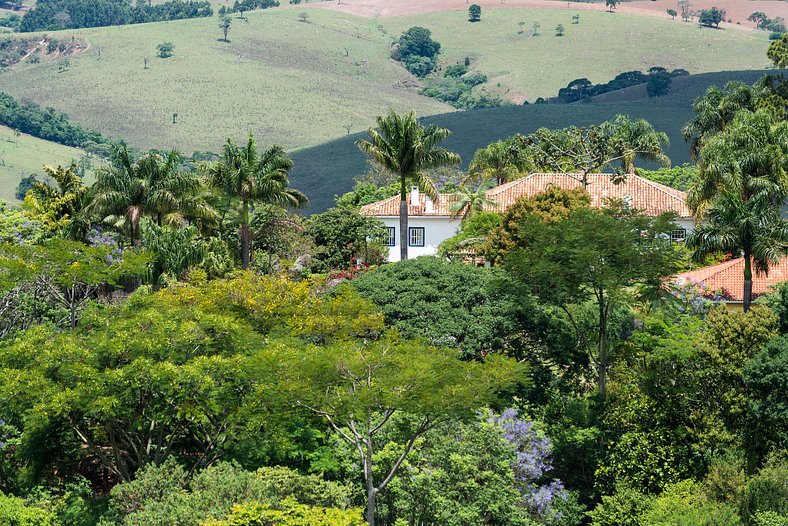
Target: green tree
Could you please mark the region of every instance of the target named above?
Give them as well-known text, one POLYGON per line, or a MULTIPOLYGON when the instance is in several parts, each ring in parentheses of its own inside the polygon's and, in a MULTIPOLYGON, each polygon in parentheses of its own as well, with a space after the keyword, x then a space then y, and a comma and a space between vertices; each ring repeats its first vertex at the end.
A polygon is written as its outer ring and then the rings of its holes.
POLYGON ((477 150, 469 166, 466 184, 470 182, 484 183, 493 180, 499 185, 512 181, 520 177, 527 168, 526 164, 520 156, 516 145, 509 141, 497 141, 484 148, 477 150))
POLYGON ((495 207, 497 203, 486 196, 486 189, 480 185, 474 190, 465 186, 461 187, 457 193, 453 194, 455 201, 450 205, 449 210, 453 217, 461 217, 465 220, 485 211, 485 208, 490 208, 495 207))
POLYGON ((788 390, 785 385, 785 378, 788 378, 788 339, 783 336, 771 341, 762 352, 745 365, 743 377, 750 394, 750 408, 757 426, 757 433, 753 433, 764 450, 785 450, 788 446, 788 390))
POLYGON ((149 258, 139 251, 129 250, 122 252, 116 248, 106 246, 90 247, 78 242, 59 239, 52 239, 41 245, 15 244, 0 244, 0 290, 7 291, 26 283, 36 283, 55 302, 68 311, 68 325, 72 328, 76 327, 80 313, 102 288, 122 285, 122 279, 142 276, 149 258))
POLYGON ((388 250, 383 246, 387 236, 387 232, 382 223, 376 219, 363 216, 356 210, 345 207, 334 207, 321 214, 313 215, 306 224, 305 233, 313 238, 318 248, 314 254, 316 264, 314 269, 319 272, 327 272, 332 270, 347 269, 353 266, 353 259, 361 259, 370 264, 379 264, 384 261, 388 250))
POLYGON ((779 261, 788 245, 788 224, 781 216, 781 207, 788 193, 788 123, 781 121, 777 122, 764 110, 755 113, 744 111, 739 113, 725 130, 713 136, 704 146, 701 152, 699 180, 689 192, 688 203, 701 222, 687 237, 686 245, 694 251, 695 258, 702 258, 715 253, 741 254, 744 259, 744 309, 748 311, 752 298, 752 265, 757 271, 767 272, 770 265, 779 261))
POLYGON ((560 37, 564 36, 565 30, 565 26, 564 28, 563 24, 559 24, 556 26, 555 33, 556 37, 560 37))
POLYGON ((259 152, 254 138, 251 133, 246 145, 239 147, 229 138, 225 144, 221 161, 210 163, 203 166, 209 186, 219 191, 225 200, 221 211, 223 219, 234 200, 240 204, 239 217, 240 254, 243 269, 249 268, 252 257, 252 239, 250 226, 250 209, 256 203, 265 203, 291 208, 305 206, 309 202, 304 194, 290 187, 288 175, 293 163, 281 147, 274 146, 263 152, 259 152))
POLYGON ((200 195, 202 184, 197 174, 179 169, 181 157, 175 150, 164 156, 150 152, 135 162, 125 145, 116 150, 111 166, 98 171, 96 183, 92 186, 92 199, 85 209, 86 212, 127 231, 133 246, 140 246, 142 242, 141 222, 143 217, 153 218, 160 225, 181 226, 189 219, 212 219, 216 217, 215 212, 200 195))
POLYGON ((597 353, 593 360, 597 371, 599 394, 603 401, 607 395, 608 341, 608 324, 615 306, 632 304, 638 296, 647 297, 659 289, 661 276, 670 275, 676 268, 677 256, 666 234, 674 228, 671 218, 663 217, 655 219, 616 210, 601 211, 581 208, 569 213, 567 218, 551 224, 536 215, 526 216, 520 224, 521 242, 506 258, 505 265, 517 278, 535 289, 539 299, 562 308, 575 323, 568 306, 592 301, 597 311, 597 353))
POLYGON ((767 57, 773 62, 776 67, 782 69, 788 66, 788 34, 784 33, 779 39, 770 43, 767 53, 767 57))
POLYGON ((49 231, 64 235, 73 239, 83 239, 89 226, 89 221, 83 212, 89 201, 89 194, 90 188, 84 185, 82 178, 77 172, 77 165, 73 163, 67 168, 44 165, 44 171, 54 181, 56 186, 37 181, 33 183, 25 199, 25 209, 30 217, 42 223, 49 231))
POLYGON ((670 160, 663 150, 669 143, 667 135, 663 132, 657 132, 649 122, 644 119, 631 120, 628 116, 618 115, 612 122, 614 129, 611 146, 614 154, 620 160, 624 174, 635 174, 635 159, 638 158, 659 163, 666 166, 670 166, 670 160))
POLYGON ((480 21, 481 17, 481 11, 482 13, 481 7, 477 4, 472 4, 469 9, 469 22, 476 22, 480 21))
POLYGON ((157 45, 158 58, 169 58, 173 56, 174 52, 174 44, 171 42, 164 42, 157 45))
POLYGON ((432 125, 424 127, 419 122, 414 112, 404 115, 400 115, 391 110, 386 116, 377 118, 378 129, 369 129, 369 140, 360 140, 356 143, 359 148, 381 167, 398 177, 400 189, 400 208, 399 219, 401 260, 408 259, 408 184, 414 184, 432 198, 437 199, 437 188, 424 171, 430 169, 460 163, 460 156, 437 145, 451 135, 449 130, 432 125))
POLYGON ((715 7, 710 8, 712 9, 705 10, 701 10, 698 20, 700 26, 713 27, 718 28, 720 23, 724 20, 725 14, 725 10, 722 10, 715 7))
POLYGON ((768 25, 769 20, 768 16, 764 13, 759 11, 755 11, 746 20, 754 22, 759 29, 764 28, 768 25))
POLYGON ((619 0, 605 0, 605 6, 608 7, 608 12, 613 12, 619 2, 619 0))
POLYGON ((675 20, 675 18, 677 15, 678 14, 675 9, 667 9, 667 13, 670 17, 671 15, 672 20, 675 20))
POLYGON ((271 396, 323 418, 332 431, 354 450, 362 468, 367 498, 367 524, 375 526, 378 495, 394 480, 417 440, 430 430, 441 424, 473 416, 478 408, 494 401, 498 392, 508 389, 524 378, 521 364, 499 357, 488 358, 487 363, 463 362, 451 351, 427 347, 420 343, 398 341, 391 335, 378 340, 369 340, 316 347, 305 353, 301 350, 272 350, 257 371, 259 377, 274 380, 272 384, 281 387, 271 396), (384 445, 379 436, 395 427, 399 437, 392 461, 384 467, 375 463, 384 445), (392 417, 401 414, 406 418, 398 420, 392 417))
POLYGON ((712 136, 721 131, 732 122, 737 113, 742 110, 755 111, 758 97, 757 91, 744 83, 736 81, 731 81, 722 88, 715 86, 709 87, 704 95, 696 99, 693 103, 694 118, 687 123, 682 129, 683 138, 690 143, 690 150, 693 160, 697 158, 703 146, 712 136))
POLYGON ((219 15, 218 25, 221 30, 223 34, 223 42, 229 42, 227 37, 232 24, 232 21, 230 17, 226 15, 219 15))
POLYGON ((514 331, 514 306, 495 286, 502 277, 500 272, 477 268, 459 263, 450 263, 435 257, 421 257, 416 259, 390 264, 359 276, 350 283, 361 297, 373 302, 382 312, 388 325, 395 328, 406 338, 422 338, 434 345, 455 347, 461 350, 464 357, 470 358, 505 348, 509 337, 514 331))

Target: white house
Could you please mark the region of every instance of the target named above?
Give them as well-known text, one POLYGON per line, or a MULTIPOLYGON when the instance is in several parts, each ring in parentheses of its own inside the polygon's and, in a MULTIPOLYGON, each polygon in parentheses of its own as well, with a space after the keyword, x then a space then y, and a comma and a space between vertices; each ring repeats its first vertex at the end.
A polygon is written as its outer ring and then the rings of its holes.
MULTIPOLYGON (((641 210, 647 215, 656 216, 666 212, 676 213, 676 222, 679 227, 672 235, 673 240, 683 240, 687 233, 694 228, 694 221, 687 205, 685 193, 633 174, 627 176, 626 180, 616 184, 609 174, 589 174, 588 179, 589 184, 586 189, 590 196, 592 206, 602 207, 608 199, 620 199, 633 209, 641 210)), ((458 198, 450 194, 441 194, 435 202, 414 187, 409 195, 408 204, 409 220, 408 257, 436 254, 440 243, 456 234, 461 219, 451 217, 450 206, 458 198)), ((535 173, 515 181, 492 188, 486 192, 487 197, 497 203, 491 210, 503 212, 522 196, 533 196, 544 191, 548 186, 553 185, 567 189, 581 187, 580 176, 535 173)), ((388 227, 389 262, 400 260, 399 203, 398 195, 387 199, 366 205, 361 208, 361 214, 381 220, 388 227)))

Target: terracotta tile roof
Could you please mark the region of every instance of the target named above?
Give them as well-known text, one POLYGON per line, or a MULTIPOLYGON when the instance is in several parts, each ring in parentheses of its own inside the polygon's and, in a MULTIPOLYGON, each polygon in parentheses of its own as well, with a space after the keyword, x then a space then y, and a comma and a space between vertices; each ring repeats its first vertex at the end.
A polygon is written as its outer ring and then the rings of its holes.
MULTIPOLYGON (((439 194, 437 201, 433 201, 420 192, 418 205, 411 202, 411 193, 408 194, 408 212, 409 216, 436 217, 447 217, 451 215, 450 210, 451 205, 459 198, 452 194, 439 194), (431 204, 432 210, 429 209, 431 204)), ((397 195, 390 198, 363 206, 359 212, 363 215, 379 217, 395 216, 399 216, 400 196, 397 195)))
MULTIPOLYGON (((624 199, 628 196, 631 208, 644 211, 645 215, 656 216, 666 212, 676 213, 680 217, 690 217, 691 213, 686 204, 686 195, 680 191, 651 181, 633 174, 627 176, 626 181, 615 184, 611 178, 611 174, 589 174, 587 191, 591 197, 591 206, 602 207, 607 199, 624 199)), ((488 197, 498 202, 504 210, 513 204, 516 199, 524 195, 533 196, 543 191, 550 185, 555 185, 565 189, 574 189, 582 186, 581 182, 573 176, 562 174, 552 174, 536 173, 515 181, 490 189, 487 193, 488 197)))
MULTIPOLYGON (((737 258, 716 265, 676 275, 676 282, 680 285, 688 281, 699 283, 709 291, 716 292, 723 290, 729 294, 733 301, 743 302, 744 268, 744 258, 737 258)), ((758 274, 753 269, 753 294, 758 295, 768 292, 772 286, 788 280, 788 257, 784 257, 777 265, 771 266, 768 275, 758 274)))
MULTIPOLYGON (((680 217, 690 217, 691 214, 686 204, 686 195, 681 191, 656 183, 635 175, 628 175, 626 181, 617 185, 612 182, 610 174, 590 174, 588 190, 593 206, 598 207, 604 206, 606 200, 611 198, 622 199, 628 197, 632 208, 642 210, 648 215, 655 216, 665 212, 674 212, 680 217)), ((487 197, 497 202, 496 210, 504 211, 522 196, 533 196, 544 191, 550 185, 556 185, 562 188, 570 189, 582 186, 581 182, 571 176, 564 174, 548 174, 536 173, 512 182, 495 187, 487 191, 487 197)), ((426 196, 420 192, 418 204, 413 204, 408 194, 409 216, 450 216, 449 207, 458 198, 451 194, 440 194, 438 200, 432 203, 431 211, 426 196)), ((399 195, 385 200, 363 206, 360 211, 362 215, 381 217, 393 217, 399 215, 399 195)))

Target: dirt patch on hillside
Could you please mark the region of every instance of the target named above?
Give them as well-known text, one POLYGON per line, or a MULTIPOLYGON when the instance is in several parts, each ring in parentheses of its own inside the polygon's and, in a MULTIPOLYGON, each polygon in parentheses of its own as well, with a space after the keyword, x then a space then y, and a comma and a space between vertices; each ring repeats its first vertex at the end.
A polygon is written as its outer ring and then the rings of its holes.
POLYGON ((64 39, 45 37, 30 37, 24 38, 12 37, 0 38, 0 70, 8 68, 25 61, 32 62, 38 61, 43 58, 50 59, 69 57, 79 54, 88 49, 88 45, 83 41, 72 37, 64 39))
MULTIPOLYGON (((341 11, 350 14, 370 18, 381 18, 412 15, 433 12, 456 11, 467 11, 471 2, 464 0, 341 0, 336 2, 332 1, 311 4, 323 8, 341 11)), ((788 19, 788 3, 780 0, 759 0, 755 2, 751 0, 692 0, 692 10, 697 11, 715 6, 726 11, 726 19, 731 19, 735 23, 722 25, 750 29, 755 25, 745 19, 754 11, 762 11, 772 18, 779 16, 788 19)), ((606 11, 604 3, 590 3, 568 2, 557 0, 472 0, 484 9, 507 8, 527 8, 560 9, 579 11, 606 11)), ((666 10, 670 8, 679 11, 676 0, 640 0, 621 3, 616 10, 618 12, 667 18, 666 10)))

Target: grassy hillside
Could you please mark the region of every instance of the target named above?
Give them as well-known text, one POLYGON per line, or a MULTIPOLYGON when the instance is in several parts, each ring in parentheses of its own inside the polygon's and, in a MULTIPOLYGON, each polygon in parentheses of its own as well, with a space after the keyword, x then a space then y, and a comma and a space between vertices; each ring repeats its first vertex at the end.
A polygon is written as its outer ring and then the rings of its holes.
MULTIPOLYGON (((695 96, 704 92, 711 84, 723 84, 729 80, 737 79, 749 83, 755 82, 763 72, 731 72, 695 75, 676 79, 672 95, 651 99, 646 98, 644 88, 642 97, 636 98, 638 87, 605 94, 606 102, 566 105, 534 105, 499 108, 441 115, 423 119, 427 123, 434 124, 451 129, 453 134, 444 144, 461 155, 465 168, 477 149, 497 140, 518 133, 529 133, 541 127, 558 128, 573 125, 586 125, 595 124, 611 118, 618 114, 627 114, 634 118, 644 118, 650 121, 656 129, 666 132, 671 140, 668 154, 674 165, 689 162, 689 150, 681 136, 680 129, 692 116, 691 103, 695 96)), ((310 212, 318 212, 333 205, 333 195, 341 194, 353 188, 353 178, 366 172, 366 160, 353 143, 365 133, 352 135, 315 147, 294 152, 295 168, 291 180, 300 189, 307 193, 313 203, 310 212)))
POLYGON ((32 174, 41 174, 43 164, 64 165, 81 158, 85 155, 83 151, 22 134, 18 136, 9 128, 0 125, 0 200, 12 203, 17 202, 14 196, 15 189, 22 177, 32 174))
POLYGON ((661 66, 669 69, 682 68, 694 73, 762 68, 767 66, 766 50, 768 43, 766 32, 702 29, 693 24, 620 13, 578 11, 580 19, 578 24, 572 24, 573 10, 519 9, 496 9, 484 11, 480 23, 468 23, 466 13, 433 13, 416 17, 392 18, 383 21, 393 35, 413 25, 423 25, 433 31, 433 35, 442 45, 443 60, 449 65, 470 56, 474 68, 490 76, 490 90, 512 98, 520 97, 532 101, 539 97, 553 96, 572 79, 586 77, 595 83, 608 81, 621 71, 644 70, 652 66, 661 66), (564 37, 555 37, 555 28, 560 23, 566 28, 564 37), (540 24, 540 36, 530 36, 534 21, 540 24), (524 22, 524 34, 519 34, 519 22, 524 22))
POLYGON ((582 12, 579 25, 571 25, 571 10, 503 9, 485 11, 481 23, 470 24, 463 13, 431 13, 413 17, 372 20, 306 5, 250 12, 246 21, 234 18, 228 43, 221 42, 216 18, 62 32, 54 37, 68 40, 73 35, 88 42, 88 51, 70 58, 66 68, 63 59, 20 64, 0 75, 2 90, 67 112, 75 122, 146 149, 177 147, 189 153, 195 150, 218 150, 225 137, 241 138, 252 129, 262 144, 278 143, 289 149, 315 145, 346 134, 346 124, 353 131, 365 130, 387 107, 429 115, 447 113, 452 109, 401 86, 415 79, 389 58, 389 45, 398 33, 414 24, 430 28, 445 50, 444 65, 471 56, 474 68, 490 75, 489 89, 516 99, 552 95, 572 79, 584 76, 602 82, 627 69, 643 69, 656 64, 668 67, 684 67, 692 72, 764 66, 767 41, 763 32, 701 30, 693 25, 620 13, 582 12), (526 33, 534 21, 540 21, 542 37, 519 36, 517 21, 525 21, 526 33), (175 43, 175 55, 168 59, 156 58, 156 44, 166 41, 175 43), (566 37, 554 37, 554 28, 560 21, 566 28, 566 37), (308 23, 298 21, 298 13, 308 12, 308 23), (143 58, 148 57, 148 69, 143 68, 143 58))
POLYGON ((67 39, 72 34, 89 42, 88 51, 70 59, 67 71, 61 71, 62 61, 21 64, 0 76, 0 83, 9 93, 66 111, 76 122, 147 149, 177 147, 190 153, 194 150, 218 150, 226 137, 241 138, 252 129, 264 144, 276 142, 287 148, 316 144, 347 133, 342 126, 351 125, 355 131, 369 126, 374 116, 389 106, 400 109, 415 109, 421 114, 444 113, 452 108, 397 86, 400 82, 413 79, 404 69, 388 59, 388 38, 370 21, 339 16, 325 10, 311 9, 309 24, 298 21, 297 10, 281 8, 247 13, 248 22, 234 18, 228 43, 217 41, 222 36, 215 18, 70 31, 52 35, 67 39), (174 56, 165 60, 156 57, 156 45, 167 40, 175 44, 174 56), (178 123, 172 124, 173 112, 178 114, 178 123), (143 58, 148 57, 148 69, 144 69, 143 58))

